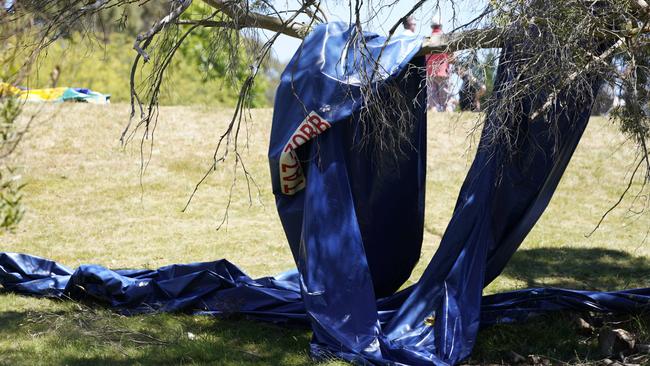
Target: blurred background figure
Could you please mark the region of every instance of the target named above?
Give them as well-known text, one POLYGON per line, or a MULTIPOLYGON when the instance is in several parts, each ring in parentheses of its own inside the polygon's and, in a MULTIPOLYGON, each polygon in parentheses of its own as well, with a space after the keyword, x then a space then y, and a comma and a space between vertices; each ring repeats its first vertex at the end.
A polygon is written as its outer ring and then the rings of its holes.
POLYGON ((402 24, 404 28, 402 35, 411 36, 417 35, 416 34, 416 27, 417 25, 415 20, 411 15, 403 20, 402 24))
POLYGON ((457 72, 463 82, 460 88, 458 104, 461 111, 472 111, 477 112, 481 111, 481 99, 487 90, 486 85, 473 75, 471 68, 467 67, 457 67, 457 72))
POLYGON ((618 81, 619 82, 614 83, 613 92, 613 99, 611 108, 624 107, 626 103, 625 98, 626 86, 622 79, 628 79, 630 75, 632 68, 628 67, 628 66, 624 64, 622 65, 617 65, 616 67, 618 71, 621 76, 618 81))
MULTIPOLYGON (((428 109, 434 109, 438 112, 443 112, 447 110, 447 105, 449 93, 449 71, 451 60, 451 56, 446 53, 440 53, 436 54, 431 54, 426 56, 427 74, 428 100, 428 109)), ((431 37, 439 36, 443 34, 441 22, 434 20, 431 25, 432 31, 431 37)))
POLYGON ((448 112, 454 112, 457 110, 459 99, 452 96, 450 96, 447 101, 446 110, 448 112))
POLYGON ((51 88, 55 88, 57 87, 61 72, 61 69, 59 65, 55 65, 50 75, 50 86, 51 88))

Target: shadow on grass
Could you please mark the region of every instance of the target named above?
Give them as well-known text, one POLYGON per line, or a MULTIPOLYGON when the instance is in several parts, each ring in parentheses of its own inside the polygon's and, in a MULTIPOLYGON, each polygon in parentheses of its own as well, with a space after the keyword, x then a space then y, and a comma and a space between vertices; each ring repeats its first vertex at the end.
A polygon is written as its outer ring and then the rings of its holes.
POLYGON ((158 365, 166 364, 271 365, 308 365, 313 364, 307 354, 310 333, 301 329, 288 329, 242 319, 227 320, 204 316, 195 316, 179 314, 153 314, 141 316, 124 317, 103 309, 96 309, 80 306, 52 312, 27 311, 23 312, 0 312, 1 335, 12 341, 6 343, 0 342, 0 365, 54 364, 77 365, 158 365))
POLYGON ((484 328, 480 331, 469 364, 502 363, 508 364, 510 358, 508 354, 513 351, 521 355, 537 355, 551 359, 553 364, 582 365, 596 365, 595 361, 602 359, 607 356, 600 353, 598 343, 598 325, 593 332, 585 332, 577 327, 576 320, 579 316, 595 324, 605 325, 615 328, 622 328, 632 333, 639 343, 650 343, 650 314, 641 314, 616 316, 603 314, 579 314, 567 312, 555 312, 542 315, 523 323, 517 324, 499 324, 484 328))
POLYGON ((634 256, 627 252, 619 250, 596 248, 577 248, 547 248, 521 249, 515 254, 501 275, 525 282, 527 287, 558 287, 576 289, 607 291, 650 286, 650 262, 647 258, 634 256))
MULTIPOLYGON (((501 275, 524 282, 527 287, 555 287, 607 291, 650 286, 650 262, 647 258, 634 256, 625 251, 599 248, 547 248, 521 249, 513 257, 501 275)), ((494 325, 481 330, 472 357, 473 363, 493 363, 508 362, 508 352, 513 351, 523 355, 533 354, 547 356, 559 363, 564 362, 571 364, 597 360, 603 357, 598 351, 597 340, 597 331, 586 335, 578 329, 575 322, 576 316, 581 316, 588 320, 591 315, 559 312, 542 315, 524 323, 494 325)), ((650 341, 650 314, 636 314, 621 316, 616 319, 615 326, 629 330, 644 342, 650 341)))

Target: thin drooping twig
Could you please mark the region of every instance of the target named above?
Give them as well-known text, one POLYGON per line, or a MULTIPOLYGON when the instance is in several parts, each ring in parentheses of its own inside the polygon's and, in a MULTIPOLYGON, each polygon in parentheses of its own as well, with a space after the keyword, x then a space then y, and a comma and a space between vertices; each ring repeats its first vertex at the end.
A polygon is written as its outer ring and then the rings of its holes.
MULTIPOLYGON (((249 196, 249 203, 252 202, 250 190, 250 184, 253 183, 259 192, 259 187, 246 167, 238 150, 239 133, 241 126, 241 122, 248 97, 261 66, 266 59, 273 45, 280 33, 276 33, 263 45, 259 54, 250 67, 250 73, 242 85, 236 107, 231 120, 225 131, 220 137, 217 143, 213 156, 213 162, 195 186, 182 211, 186 211, 199 188, 206 180, 212 172, 216 170, 218 164, 226 161, 232 145, 233 152, 235 156, 233 171, 234 176, 232 185, 229 192, 227 206, 221 221, 217 228, 219 229, 227 222, 228 214, 228 209, 232 201, 232 196, 239 164, 241 166, 247 183, 249 196)), ((290 23, 299 16, 306 6, 312 5, 308 3, 293 14, 294 15, 286 20, 290 23)), ((235 26, 239 26, 237 22, 234 22, 235 26)))
POLYGON ((375 62, 375 67, 373 70, 371 77, 369 81, 372 82, 381 62, 381 58, 386 47, 389 43, 399 26, 404 22, 417 10, 428 0, 420 0, 415 4, 413 5, 411 9, 396 22, 390 29, 388 33, 385 41, 379 53, 375 62))
MULTIPOLYGON (((146 121, 147 124, 152 114, 150 112, 147 118, 145 117, 141 99, 136 89, 135 83, 136 73, 141 58, 146 64, 150 58, 146 51, 152 42, 155 36, 161 32, 166 27, 176 21, 185 10, 192 4, 192 0, 182 0, 176 7, 171 10, 169 14, 157 22, 147 31, 137 36, 133 46, 137 53, 132 64, 130 76, 130 99, 131 111, 129 121, 122 133, 119 140, 124 144, 126 135, 130 130, 132 120, 135 115, 135 105, 137 104, 140 110, 140 119, 146 121)), ((162 83, 162 78, 160 78, 160 82, 153 85, 154 95, 155 96, 160 87, 160 83, 162 83)), ((193 30, 200 25, 195 25, 193 30)), ((177 46, 172 52, 179 48, 177 46)), ((150 104, 150 111, 151 111, 151 103, 150 104)))
POLYGON ((619 206, 633 185, 635 177, 640 167, 645 159, 641 158, 638 163, 635 167, 628 181, 627 185, 622 193, 619 197, 617 201, 603 214, 595 226, 592 231, 585 235, 585 237, 589 237, 595 233, 608 215, 615 209, 619 206))
POLYGON ((533 112, 529 117, 531 121, 535 121, 538 117, 547 113, 555 102, 559 94, 559 91, 572 84, 579 76, 587 73, 597 64, 599 64, 609 58, 613 53, 616 50, 624 44, 624 39, 620 39, 611 46, 600 55, 596 57, 583 68, 569 75, 566 79, 562 80, 562 84, 557 89, 550 93, 545 102, 541 107, 533 112))

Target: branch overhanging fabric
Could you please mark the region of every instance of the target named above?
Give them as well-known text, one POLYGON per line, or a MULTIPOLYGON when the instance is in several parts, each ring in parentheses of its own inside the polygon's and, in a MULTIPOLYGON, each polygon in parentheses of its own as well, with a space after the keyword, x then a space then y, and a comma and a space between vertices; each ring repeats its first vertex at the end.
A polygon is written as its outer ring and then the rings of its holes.
MULTIPOLYGON (((271 322, 309 324, 314 333, 311 350, 316 357, 333 355, 362 364, 447 365, 458 363, 470 355, 480 325, 518 321, 543 312, 565 309, 623 313, 643 311, 650 307, 650 289, 599 292, 539 287, 482 297, 482 289, 496 278, 546 208, 589 120, 591 102, 567 91, 558 103, 572 107, 549 111, 559 129, 552 134, 544 122, 524 123, 535 107, 533 98, 524 104, 520 114, 504 120, 488 113, 482 136, 490 136, 496 126, 507 126, 522 134, 515 155, 504 146, 482 138, 439 248, 418 283, 399 292, 419 258, 423 231, 426 161, 426 99, 422 57, 416 57, 423 40, 419 37, 396 36, 384 47, 385 38, 365 32, 362 48, 353 29, 342 23, 331 23, 314 28, 286 68, 277 92, 269 154, 270 167, 278 211, 298 269, 278 276, 252 279, 227 260, 162 267, 156 270, 111 270, 95 265, 83 265, 73 271, 49 260, 23 254, 0 253, 0 282, 7 290, 30 295, 92 299, 127 314, 161 311, 180 311, 219 315, 236 313, 271 322), (379 96, 387 85, 399 88, 410 103, 407 112, 410 124, 401 153, 371 151, 359 143, 364 104, 362 82, 375 71, 374 61, 380 62, 378 77, 370 76, 379 96)), ((494 88, 498 98, 504 86, 516 77, 517 52, 508 46, 503 50, 494 88)), ((384 97, 387 108, 395 101, 384 97)), ((593 89, 598 89, 599 81, 593 80, 593 89)))

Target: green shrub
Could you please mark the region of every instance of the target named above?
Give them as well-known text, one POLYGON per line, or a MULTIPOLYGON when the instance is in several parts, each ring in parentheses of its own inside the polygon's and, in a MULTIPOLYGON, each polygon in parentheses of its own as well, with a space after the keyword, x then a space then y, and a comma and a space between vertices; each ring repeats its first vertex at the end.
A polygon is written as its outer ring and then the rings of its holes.
POLYGON ((22 218, 24 212, 21 204, 22 196, 21 192, 24 185, 20 183, 20 176, 17 175, 12 167, 8 165, 6 161, 13 151, 20 140, 21 132, 18 132, 16 125, 17 119, 21 111, 21 105, 15 99, 5 98, 0 101, 0 232, 13 229, 22 218))

